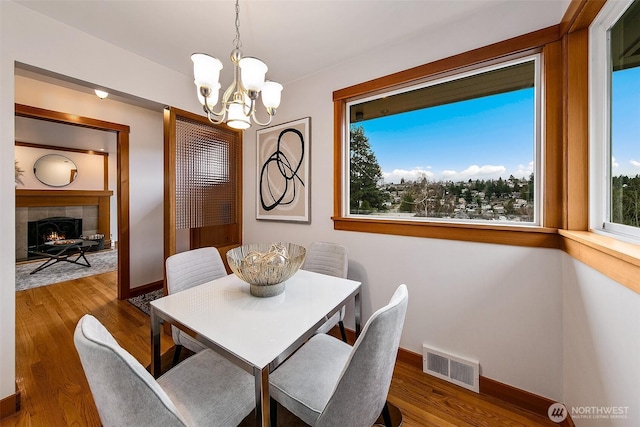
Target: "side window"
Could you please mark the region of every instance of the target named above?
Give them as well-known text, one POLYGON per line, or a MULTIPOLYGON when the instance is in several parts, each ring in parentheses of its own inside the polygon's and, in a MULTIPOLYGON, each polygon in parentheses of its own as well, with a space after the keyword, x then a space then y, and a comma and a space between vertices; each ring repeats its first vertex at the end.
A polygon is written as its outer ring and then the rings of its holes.
POLYGON ((640 1, 635 1, 610 30, 610 37, 611 125, 611 158, 610 162, 611 172, 610 212, 609 221, 614 224, 620 224, 640 229, 640 31, 640 1))
POLYGON ((362 99, 348 100, 345 110, 349 142, 344 147, 344 199, 342 204, 345 216, 392 220, 517 225, 541 225, 541 125, 540 54, 524 56, 420 83, 409 87, 397 88, 362 99))
POLYGON ((592 157, 594 194, 599 203, 592 205, 595 220, 592 224, 593 228, 635 239, 640 238, 640 0, 632 2, 612 2, 612 7, 603 10, 601 15, 592 28, 592 72, 591 77, 593 97, 591 116, 593 127, 591 147, 594 153, 592 157), (604 183, 601 192, 597 192, 598 183, 604 183))

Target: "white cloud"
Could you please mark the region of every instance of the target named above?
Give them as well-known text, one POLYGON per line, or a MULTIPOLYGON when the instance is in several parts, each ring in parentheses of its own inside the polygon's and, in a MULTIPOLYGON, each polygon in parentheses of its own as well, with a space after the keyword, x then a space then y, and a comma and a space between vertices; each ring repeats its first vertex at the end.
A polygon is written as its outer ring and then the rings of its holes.
MULTIPOLYGON (((461 171, 446 169, 435 173, 431 171, 432 166, 422 167, 416 167, 410 170, 402 169, 396 169, 391 172, 383 172, 384 181, 388 183, 392 182, 398 184, 403 177, 407 181, 414 181, 419 180, 425 177, 430 180, 465 181, 479 179, 496 179, 501 178, 506 179, 511 175, 518 178, 528 178, 534 171, 534 162, 532 161, 527 164, 520 164, 515 170, 507 171, 506 167, 502 165, 483 165, 481 166, 474 164, 461 171)), ((640 168, 640 161, 638 165, 640 168)))
POLYGON ((489 175, 504 173, 507 169, 503 166, 485 165, 480 167, 476 165, 471 165, 465 170, 460 173, 461 176, 466 177, 486 176, 489 175))
POLYGON ((618 168, 619 167, 619 163, 616 161, 615 157, 612 156, 612 165, 614 168, 618 168))
POLYGON ((528 178, 530 174, 534 172, 534 165, 533 160, 526 165, 519 164, 517 170, 513 173, 514 177, 515 177, 519 178, 524 177, 528 178))
MULTIPOLYGON (((391 172, 383 172, 382 174, 385 182, 392 183, 399 183, 403 177, 406 181, 412 181, 421 180, 424 176, 428 179, 433 179, 434 173, 421 167, 417 167, 410 170, 400 169, 396 169, 391 172)), ((432 168, 429 165, 428 169, 432 168)))
POLYGON ((501 165, 486 165, 480 166, 476 165, 472 165, 460 172, 453 170, 443 170, 440 175, 442 179, 454 181, 473 179, 496 179, 501 176, 505 177, 506 168, 501 165))
POLYGON ((640 168, 640 162, 639 162, 635 160, 630 160, 630 164, 635 167, 640 168))

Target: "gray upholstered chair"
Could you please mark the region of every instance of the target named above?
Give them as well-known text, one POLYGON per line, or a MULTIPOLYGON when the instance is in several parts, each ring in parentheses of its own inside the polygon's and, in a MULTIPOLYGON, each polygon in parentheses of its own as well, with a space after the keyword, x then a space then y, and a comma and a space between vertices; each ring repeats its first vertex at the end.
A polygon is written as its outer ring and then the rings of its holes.
MULTIPOLYGON (((400 285, 387 305, 374 313, 368 321, 353 347, 331 336, 324 334, 315 335, 270 375, 270 394, 274 399, 310 426, 330 426, 371 427, 384 409, 391 381, 408 302, 408 293, 405 285, 400 285)), ((272 426, 275 420, 276 405, 272 405, 272 426)))
POLYGON ((255 408, 254 379, 252 375, 218 356, 211 350, 204 350, 181 363, 156 380, 133 356, 121 347, 103 325, 92 315, 84 315, 78 323, 74 335, 74 341, 103 426, 107 427, 140 426, 146 425, 163 426, 236 426, 255 408))
MULTIPOLYGON (((348 258, 346 248, 339 244, 327 242, 313 242, 308 249, 305 260, 301 268, 305 270, 333 276, 343 278, 347 278, 348 266, 348 258)), ((340 311, 331 316, 315 333, 328 333, 338 323, 340 330, 343 341, 347 342, 346 334, 343 321, 345 314, 345 307, 343 306, 340 311)))
MULTIPOLYGON (((167 258, 166 264, 167 289, 169 294, 175 293, 207 282, 228 275, 221 257, 217 249, 213 247, 205 247, 175 254, 167 258)), ((174 366, 178 363, 183 346, 196 353, 207 348, 202 344, 183 331, 172 325, 172 335, 175 345, 175 349, 173 363, 174 366)))

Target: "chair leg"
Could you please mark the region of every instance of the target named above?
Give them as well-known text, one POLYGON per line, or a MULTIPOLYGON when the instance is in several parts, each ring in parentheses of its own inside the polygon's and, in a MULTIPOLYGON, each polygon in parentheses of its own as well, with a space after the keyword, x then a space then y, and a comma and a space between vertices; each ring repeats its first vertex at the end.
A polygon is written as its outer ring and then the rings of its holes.
POLYGON ((277 403, 274 398, 270 398, 270 421, 271 427, 277 427, 277 403))
POLYGON ((388 406, 388 402, 387 404, 386 400, 383 408, 382 413, 383 420, 385 427, 392 427, 392 423, 390 413, 388 406))
POLYGON ((174 367, 179 363, 181 351, 183 346, 178 344, 176 344, 175 347, 173 360, 172 367, 174 367))
POLYGON ((339 321, 338 323, 343 341, 346 343, 348 343, 348 342, 344 325, 343 321, 339 321))

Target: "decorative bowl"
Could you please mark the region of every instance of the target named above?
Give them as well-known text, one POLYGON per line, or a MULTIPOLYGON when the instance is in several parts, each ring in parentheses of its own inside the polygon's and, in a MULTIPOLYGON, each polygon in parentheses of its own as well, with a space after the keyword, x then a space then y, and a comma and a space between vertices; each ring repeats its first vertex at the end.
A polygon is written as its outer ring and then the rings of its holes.
POLYGON ((259 297, 269 297, 281 294, 285 288, 285 281, 296 273, 304 261, 306 254, 306 249, 302 246, 291 243, 258 243, 245 245, 229 250, 226 255, 229 266, 236 276, 250 285, 250 294, 259 297))

